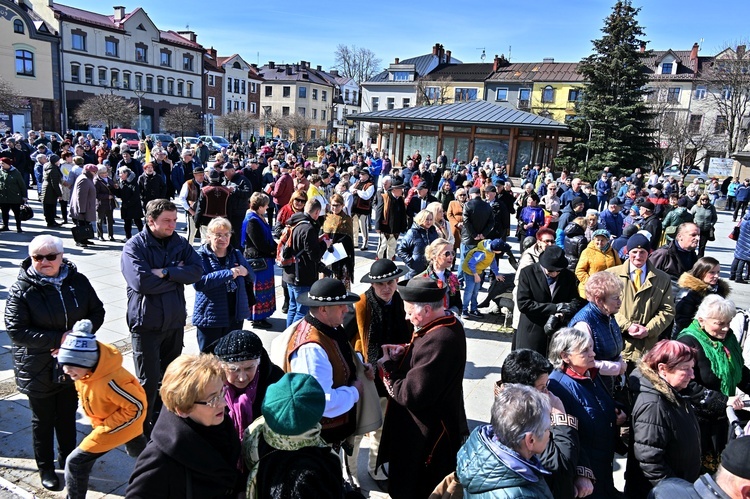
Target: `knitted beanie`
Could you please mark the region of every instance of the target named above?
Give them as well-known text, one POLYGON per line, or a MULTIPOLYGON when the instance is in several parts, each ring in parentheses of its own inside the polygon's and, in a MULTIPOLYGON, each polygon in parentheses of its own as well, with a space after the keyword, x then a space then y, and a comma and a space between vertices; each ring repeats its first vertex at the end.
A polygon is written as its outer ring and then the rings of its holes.
POLYGON ((60 347, 57 359, 60 365, 64 364, 86 368, 91 368, 95 367, 98 361, 99 355, 96 339, 92 331, 93 326, 90 320, 84 319, 75 323, 72 330, 67 336, 64 342, 60 347))
POLYGON ((257 359, 261 357, 263 349, 262 341, 255 333, 245 330, 233 330, 209 346, 209 351, 221 359, 222 361, 231 363, 257 359))
POLYGON ((269 386, 262 404, 261 411, 269 428, 280 435, 300 435, 314 427, 322 418, 325 407, 325 393, 315 378, 308 374, 294 373, 286 373, 278 382, 269 386))

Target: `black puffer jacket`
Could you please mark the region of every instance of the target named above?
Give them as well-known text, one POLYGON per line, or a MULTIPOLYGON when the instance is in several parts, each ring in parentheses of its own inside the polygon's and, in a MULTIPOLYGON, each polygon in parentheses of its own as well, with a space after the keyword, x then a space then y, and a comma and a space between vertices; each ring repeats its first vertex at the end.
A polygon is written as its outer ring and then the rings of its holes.
POLYGON ((588 242, 585 236, 585 229, 576 223, 570 223, 564 229, 564 246, 565 256, 568 261, 568 269, 574 272, 579 259, 584 249, 586 249, 588 242))
POLYGON ((67 268, 67 274, 59 288, 50 282, 46 282, 29 269, 32 260, 29 256, 22 263, 18 278, 11 288, 5 310, 5 323, 8 334, 13 343, 14 369, 18 388, 21 393, 35 397, 44 397, 52 395, 61 389, 62 385, 54 383, 52 377, 54 361, 51 351, 60 347, 63 334, 71 329, 77 320, 90 319, 93 325, 93 331, 97 331, 103 322, 105 314, 103 305, 87 278, 78 272, 74 264, 65 259, 60 269, 67 268))
POLYGON ((701 456, 700 429, 690 401, 677 392, 653 370, 641 362, 639 368, 632 373, 629 380, 631 390, 636 398, 632 413, 632 439, 628 455, 626 474, 626 494, 630 497, 646 497, 650 489, 664 478, 676 477, 692 482, 700 476, 701 456))
POLYGON ((118 187, 114 193, 121 198, 122 202, 120 211, 122 220, 143 218, 143 214, 140 196, 140 189, 134 173, 130 172, 126 181, 118 180, 118 187))

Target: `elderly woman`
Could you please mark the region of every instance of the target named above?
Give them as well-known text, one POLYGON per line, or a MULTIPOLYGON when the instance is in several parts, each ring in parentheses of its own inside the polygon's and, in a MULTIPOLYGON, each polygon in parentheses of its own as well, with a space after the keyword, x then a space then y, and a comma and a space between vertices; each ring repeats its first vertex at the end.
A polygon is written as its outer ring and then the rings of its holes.
POLYGON ((262 329, 268 329, 273 326, 266 319, 276 311, 274 271, 277 244, 274 240, 271 229, 266 220, 266 212, 270 204, 270 199, 265 193, 257 192, 250 197, 249 208, 243 224, 243 231, 240 243, 244 249, 244 255, 256 276, 252 287, 257 302, 252 306, 250 318, 254 327, 262 329))
POLYGON ((553 498, 552 494, 544 479, 547 472, 537 456, 545 451, 550 439, 550 403, 548 397, 531 387, 517 384, 506 384, 493 402, 491 424, 481 425, 474 429, 466 442, 459 451, 456 474, 464 490, 464 498, 502 497, 507 498, 553 498))
POLYGON ((551 182, 546 187, 546 194, 541 197, 540 201, 551 214, 553 219, 550 223, 550 229, 557 230, 558 221, 561 210, 561 201, 557 193, 558 186, 556 182, 551 182))
POLYGON ((399 241, 397 245, 396 253, 399 257, 406 265, 409 270, 407 274, 407 278, 413 277, 424 271, 427 267, 428 262, 425 256, 425 250, 430 243, 439 237, 434 225, 434 217, 428 210, 423 210, 415 215, 412 226, 399 241))
POLYGON ((225 377, 221 363, 214 355, 181 355, 166 368, 160 390, 164 408, 160 413, 150 441, 136 462, 126 493, 126 497, 139 498, 151 497, 174 498, 235 498, 244 486, 237 464, 240 457, 240 442, 231 419, 226 417, 226 394, 225 377))
POLYGON ((675 313, 673 337, 677 336, 682 330, 689 326, 695 316, 701 302, 705 297, 711 294, 717 294, 723 298, 729 296, 730 288, 728 283, 719 277, 721 269, 719 261, 712 257, 703 257, 698 259, 691 270, 682 274, 678 281, 678 290, 675 296, 675 313))
POLYGON ((100 241, 104 241, 103 225, 106 223, 108 235, 110 241, 115 241, 114 234, 114 224, 113 211, 116 206, 115 197, 115 189, 113 180, 109 178, 109 174, 108 167, 104 165, 98 165, 98 175, 94 179, 94 183, 96 194, 96 211, 97 217, 96 228, 98 237, 100 241))
POLYGON ((339 194, 333 194, 330 199, 330 206, 331 212, 326 215, 322 227, 322 232, 331 239, 333 244, 339 243, 343 244, 347 256, 343 259, 333 263, 329 268, 333 277, 341 281, 345 284, 347 291, 351 291, 351 286, 354 274, 354 252, 353 229, 352 217, 346 214, 344 210, 344 198, 339 194))
POLYGON ((437 232, 439 237, 448 240, 452 245, 454 242, 454 235, 450 223, 446 218, 442 205, 438 202, 432 202, 427 205, 425 209, 433 214, 434 224, 433 224, 437 232))
POLYGON ((743 408, 742 396, 734 396, 738 387, 745 394, 750 393, 750 370, 745 365, 740 345, 729 327, 736 310, 735 303, 712 293, 704 299, 698 309, 694 320, 678 335, 677 340, 697 350, 695 365, 694 380, 688 385, 686 393, 690 396, 698 417, 701 433, 702 466, 710 472, 715 471, 719 463, 719 457, 727 442, 728 422, 724 411, 727 404, 739 410, 743 408))
POLYGON ((13 344, 14 373, 18 390, 28 397, 32 416, 32 435, 34 455, 43 486, 51 490, 59 489, 59 480, 55 473, 54 452, 54 436, 57 435, 59 468, 64 469, 67 456, 76 448, 76 414, 78 399, 73 382, 64 375, 53 357, 77 320, 87 319, 92 322, 94 332, 102 325, 105 313, 103 305, 87 278, 78 272, 75 265, 63 257, 63 240, 49 235, 41 235, 34 238, 29 245, 29 257, 22 262, 17 281, 10 289, 5 309, 5 324, 8 335, 13 344))
POLYGON ((440 282, 442 286, 447 288, 447 292, 445 296, 445 308, 457 315, 461 313, 462 309, 461 293, 458 279, 456 275, 451 272, 450 268, 452 267, 455 256, 452 242, 441 237, 436 239, 427 246, 425 250, 425 256, 428 262, 427 267, 418 277, 427 277, 440 282))
POLYGON ((692 379, 696 355, 695 350, 678 341, 661 340, 641 360, 638 367, 630 377, 630 387, 636 398, 632 413, 632 439, 628 454, 625 491, 628 497, 646 497, 653 486, 666 478, 680 478, 692 483, 697 479, 700 473, 700 429, 690 401, 680 394, 692 379))
POLYGON ((241 252, 230 245, 232 226, 228 219, 216 217, 207 226, 207 242, 200 247, 197 252, 201 259, 203 267, 203 277, 193 285, 196 291, 192 323, 196 326, 199 349, 203 352, 211 344, 233 330, 242 328, 243 322, 251 316, 247 288, 252 289, 252 277, 249 273, 249 264, 241 252))
POLYGON ((467 200, 467 191, 463 188, 458 188, 455 193, 455 200, 451 201, 446 211, 446 215, 452 229, 454 241, 454 250, 458 249, 460 245, 461 235, 461 231, 463 224, 463 220, 462 216, 463 212, 463 207, 467 200))
POLYGON ((281 368, 272 363, 260 339, 255 333, 245 330, 233 330, 210 346, 209 351, 221 360, 225 376, 224 384, 226 388, 225 397, 228 408, 228 414, 234 425, 235 430, 240 438, 247 427, 256 419, 261 416, 261 408, 268 386, 278 381, 284 374, 281 368))
MULTIPOLYGON (((59 156, 53 154, 49 156, 49 161, 43 167, 43 181, 41 195, 41 200, 43 204, 43 211, 47 227, 58 227, 61 225, 55 221, 56 212, 58 200, 62 198, 62 184, 63 178, 61 170, 58 164, 60 160, 59 156)), ((68 213, 65 213, 66 218, 68 213)))
POLYGON ((592 233, 592 239, 588 244, 581 254, 575 268, 575 273, 579 283, 578 289, 581 296, 585 296, 585 284, 590 277, 596 273, 617 265, 622 263, 617 253, 612 247, 610 233, 605 229, 598 229, 592 233))
POLYGON ((595 366, 594 342, 590 334, 573 328, 563 328, 556 332, 552 338, 549 350, 549 358, 555 369, 549 377, 548 390, 560 398, 568 413, 578 419, 579 435, 595 435, 597 438, 582 438, 580 442, 580 454, 590 466, 584 475, 594 478, 594 491, 589 497, 595 499, 607 499, 620 496, 613 483, 613 464, 615 440, 619 435, 616 425, 622 425, 626 418, 626 414, 617 408, 595 366))

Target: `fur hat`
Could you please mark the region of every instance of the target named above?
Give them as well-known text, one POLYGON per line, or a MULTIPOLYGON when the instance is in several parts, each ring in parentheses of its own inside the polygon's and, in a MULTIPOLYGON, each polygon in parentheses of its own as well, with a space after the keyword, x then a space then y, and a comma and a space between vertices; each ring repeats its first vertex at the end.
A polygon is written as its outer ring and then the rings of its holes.
POLYGON ((300 435, 314 427, 322 418, 326 401, 323 389, 315 378, 311 375, 299 373, 286 373, 280 380, 268 387, 261 407, 261 411, 269 428, 276 433, 282 435, 300 435))

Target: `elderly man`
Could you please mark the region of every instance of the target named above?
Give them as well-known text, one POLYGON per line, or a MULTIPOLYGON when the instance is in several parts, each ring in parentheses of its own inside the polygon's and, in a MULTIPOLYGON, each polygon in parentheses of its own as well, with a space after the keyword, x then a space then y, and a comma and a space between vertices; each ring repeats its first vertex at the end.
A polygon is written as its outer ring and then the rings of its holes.
POLYGON ((403 196, 404 186, 401 177, 397 178, 387 183, 391 184, 387 188, 384 180, 384 192, 380 194, 375 210, 375 230, 379 237, 376 258, 381 259, 395 259, 397 242, 400 235, 406 232, 408 228, 403 196))
POLYGON ((368 248, 368 219, 372 210, 372 203, 375 193, 376 187, 372 180, 370 172, 367 168, 363 168, 359 174, 359 178, 350 188, 350 192, 353 197, 353 202, 351 210, 354 231, 353 234, 353 241, 356 248, 357 245, 360 232, 362 236, 362 242, 359 248, 365 252, 368 248))
POLYGON ((622 235, 624 221, 624 217, 621 213, 623 203, 619 198, 615 197, 610 199, 606 210, 600 212, 598 224, 598 228, 607 230, 614 239, 622 235))
POLYGON ((622 332, 625 345, 621 355, 628 363, 628 373, 634 369, 637 361, 657 342, 659 337, 672 323, 674 316, 674 300, 669 276, 648 262, 648 258, 651 246, 649 240, 643 234, 637 233, 627 241, 628 255, 627 263, 607 269, 618 277, 624 285, 621 307, 615 318, 622 332))
POLYGON ((664 272, 670 276, 674 284, 684 272, 690 271, 698 258, 696 254, 700 239, 700 230, 696 224, 690 222, 686 222, 679 225, 674 239, 670 244, 658 249, 652 253, 649 259, 655 268, 664 272))
POLYGON ((229 189, 231 193, 228 201, 227 210, 227 216, 232 226, 231 244, 235 248, 240 248, 240 235, 242 231, 242 225, 249 206, 249 199, 252 193, 250 184, 241 173, 237 173, 236 169, 238 165, 232 162, 224 163, 222 170, 224 176, 222 184, 229 189))
POLYGON ((651 247, 654 248, 658 247, 662 233, 662 223, 660 218, 656 215, 654 202, 649 201, 644 201, 639 204, 639 213, 643 220, 641 230, 645 230, 651 234, 651 247))
POLYGON ((406 316, 416 330, 409 344, 383 344, 383 355, 378 361, 384 385, 391 398, 385 420, 378 464, 390 462, 388 492, 393 499, 428 497, 437 484, 447 475, 456 469, 456 454, 468 432, 463 399, 462 384, 466 360, 466 339, 463 326, 453 314, 447 314, 444 305, 445 287, 428 277, 417 277, 399 284, 398 291, 405 303, 406 316))
MULTIPOLYGON (((353 347, 363 357, 365 362, 373 364, 383 356, 381 345, 386 344, 407 344, 411 337, 413 326, 406 318, 404 303, 397 290, 397 279, 407 272, 391 261, 382 259, 373 263, 368 274, 362 277, 361 282, 371 284, 370 288, 364 293, 360 295, 360 299, 345 317, 344 324, 353 347)), ((380 429, 370 433, 368 471, 371 477, 381 489, 385 490, 387 475, 379 471, 376 463, 382 433, 380 429)), ((357 474, 357 458, 361 436, 354 439, 354 453, 347 457, 347 468, 344 474, 350 476, 355 486, 359 485, 357 474)), ((380 397, 381 409, 385 413, 387 402, 387 392, 380 377, 376 377, 375 384, 380 397)))
MULTIPOLYGON (((582 199, 589 199, 583 196, 582 185, 582 180, 579 178, 574 178, 571 182, 571 187, 560 195, 561 203, 561 207, 564 208, 573 201, 574 198, 578 197, 582 199)), ((584 205, 584 209, 588 209, 588 205, 584 205)))
POLYGON ((192 245, 194 241, 197 230, 194 218, 198 205, 198 201, 201 189, 207 185, 204 181, 205 176, 203 166, 197 166, 191 171, 192 178, 183 182, 179 195, 180 203, 185 210, 187 223, 187 241, 192 245))
POLYGON ((406 211, 409 227, 416 214, 425 209, 430 203, 438 201, 436 197, 430 193, 430 185, 428 180, 421 180, 417 187, 417 196, 412 196, 407 206, 406 211))
MULTIPOLYGON (((309 309, 303 319, 292 326, 294 330, 289 338, 286 348, 283 364, 284 371, 310 374, 319 382, 326 395, 326 402, 321 423, 323 430, 320 435, 325 441, 338 447, 345 440, 354 433, 356 426, 356 404, 362 395, 363 387, 362 381, 357 379, 354 353, 342 324, 349 305, 360 301, 360 296, 346 291, 343 282, 330 278, 324 278, 314 283, 308 292, 303 293, 298 300, 309 309)), ((371 380, 374 375, 372 366, 366 366, 366 373, 371 380)))

